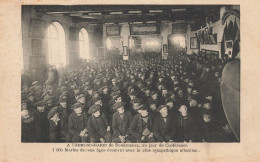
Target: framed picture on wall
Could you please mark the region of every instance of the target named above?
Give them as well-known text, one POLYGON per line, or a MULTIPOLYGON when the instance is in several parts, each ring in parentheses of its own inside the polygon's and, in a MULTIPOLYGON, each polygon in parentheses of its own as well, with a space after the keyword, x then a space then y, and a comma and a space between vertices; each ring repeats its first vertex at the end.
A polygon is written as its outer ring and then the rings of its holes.
POLYGON ((167 44, 163 44, 163 51, 164 53, 168 53, 168 49, 167 44))
POLYGON ((32 19, 30 20, 29 33, 29 37, 34 38, 44 38, 45 36, 46 22, 41 20, 36 19, 32 19))
POLYGON ((119 36, 120 34, 120 30, 119 25, 109 25, 111 26, 106 26, 106 30, 107 36, 119 36))
POLYGON ((198 47, 198 42, 196 37, 191 37, 190 40, 190 49, 197 49, 198 47))

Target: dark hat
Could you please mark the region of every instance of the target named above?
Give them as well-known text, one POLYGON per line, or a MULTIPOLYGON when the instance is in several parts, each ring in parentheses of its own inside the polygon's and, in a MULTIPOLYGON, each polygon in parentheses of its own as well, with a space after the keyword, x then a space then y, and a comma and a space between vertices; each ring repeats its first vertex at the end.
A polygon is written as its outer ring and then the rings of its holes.
POLYGON ((75 97, 78 99, 83 98, 81 97, 86 97, 82 94, 79 94, 75 97))
POLYGON ((78 103, 73 104, 71 108, 72 109, 81 108, 82 106, 82 104, 77 102, 78 103))
POLYGON ((47 118, 50 120, 53 116, 54 116, 57 111, 58 113, 58 106, 54 107, 49 111, 47 118))
POLYGON ((177 87, 173 89, 175 90, 173 91, 177 92, 183 89, 179 88, 181 87, 177 87))
POLYGON ((162 89, 163 90, 167 90, 165 86, 163 84, 162 89))
POLYGON ((170 98, 167 98, 165 102, 165 103, 174 102, 174 99, 170 98))
POLYGON ((132 102, 135 103, 141 103, 141 99, 137 98, 134 98, 132 102))
POLYGON ((152 91, 151 93, 151 97, 152 96, 156 94, 158 94, 158 92, 156 91, 152 91))
POLYGON ((34 81, 32 84, 32 86, 34 86, 40 84, 40 82, 38 81, 34 81))
POLYGON ((35 102, 35 106, 40 107, 41 106, 45 106, 47 104, 45 102, 41 101, 40 101, 36 103, 35 102))
POLYGON ((59 96, 59 100, 60 99, 62 98, 67 99, 67 94, 63 94, 59 96))
POLYGON ((53 99, 53 96, 48 96, 44 97, 43 103, 44 102, 46 102, 53 99))
POLYGON ((133 96, 137 96, 137 93, 134 91, 133 91, 129 93, 129 97, 131 94, 133 96))
POLYGON ((134 87, 132 86, 130 86, 126 89, 129 91, 132 89, 134 89, 134 87))
POLYGON ((147 106, 144 104, 142 104, 136 108, 137 112, 139 110, 147 110, 147 106))
POLYGON ((120 90, 121 89, 117 86, 116 86, 112 88, 112 91, 115 92, 120 90))
POLYGON ((92 101, 93 101, 93 104, 98 101, 101 100, 102 101, 101 97, 99 96, 95 97, 94 97, 92 101))
POLYGON ((212 115, 212 112, 206 109, 202 109, 201 114, 202 115, 212 115))
POLYGON ((116 91, 118 92, 112 92, 110 96, 112 97, 116 96, 120 94, 120 92, 116 91))
POLYGON ((167 107, 168 109, 168 106, 166 105, 162 105, 157 108, 158 113, 162 108, 167 107))
POLYGON ((27 97, 34 96, 34 94, 35 93, 31 92, 27 95, 27 97))
POLYGON ((115 103, 113 106, 113 109, 117 110, 115 109, 117 109, 125 106, 125 102, 117 102, 119 103, 115 103))
POLYGON ((67 99, 62 97, 61 97, 58 102, 59 103, 67 102, 67 99))
POLYGON ((100 111, 101 106, 99 105, 95 105, 91 106, 88 112, 90 114, 92 114, 98 111, 99 109, 100 111))

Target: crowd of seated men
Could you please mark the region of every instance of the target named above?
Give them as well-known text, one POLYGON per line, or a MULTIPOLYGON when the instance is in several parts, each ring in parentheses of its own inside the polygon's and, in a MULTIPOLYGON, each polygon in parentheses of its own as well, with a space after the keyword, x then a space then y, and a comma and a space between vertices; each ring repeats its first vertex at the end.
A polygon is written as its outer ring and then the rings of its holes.
POLYGON ((78 66, 78 70, 69 71, 59 75, 51 76, 43 83, 33 79, 29 85, 22 84, 22 99, 21 108, 22 130, 22 142, 115 142, 119 143, 132 142, 237 142, 226 120, 221 101, 220 90, 221 73, 226 63, 230 61, 227 56, 221 59, 213 55, 195 54, 189 55, 180 53, 169 57, 165 60, 145 57, 125 61, 121 59, 111 59, 91 61, 78 66))

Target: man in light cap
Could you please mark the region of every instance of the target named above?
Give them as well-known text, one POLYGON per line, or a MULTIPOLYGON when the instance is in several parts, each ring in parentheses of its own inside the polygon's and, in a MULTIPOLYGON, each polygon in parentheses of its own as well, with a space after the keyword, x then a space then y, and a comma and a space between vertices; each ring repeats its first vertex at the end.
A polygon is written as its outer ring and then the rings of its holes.
POLYGON ((68 122, 68 130, 69 138, 71 142, 87 142, 88 138, 87 139, 88 135, 87 122, 88 120, 87 115, 86 113, 82 111, 82 104, 80 103, 75 103, 72 107, 73 111, 74 112, 70 114, 68 122))
POLYGON ((22 122, 21 131, 22 129, 21 136, 21 141, 24 142, 35 142, 36 138, 35 140, 35 125, 34 116, 31 114, 29 114, 29 110, 22 110, 21 113, 22 120, 21 124, 22 122))
POLYGON ((88 112, 91 115, 88 121, 88 129, 90 138, 90 142, 92 143, 99 142, 103 143, 108 142, 108 143, 111 142, 111 136, 110 127, 108 124, 107 119, 104 113, 101 113, 100 108, 101 110, 101 106, 99 105, 95 105, 91 106, 88 112))
POLYGON ((159 113, 159 115, 157 115, 154 121, 154 135, 157 141, 162 142, 170 142, 174 141, 174 139, 176 131, 174 125, 174 120, 173 116, 169 115, 168 114, 168 106, 166 105, 160 105, 157 110, 159 113))
POLYGON ((140 105, 138 110, 138 114, 137 114, 134 116, 129 128, 129 132, 131 136, 132 142, 154 142, 155 140, 153 134, 153 122, 152 117, 149 113, 146 106, 144 105, 140 105))
POLYGON ((114 132, 112 138, 112 142, 120 143, 125 143, 128 135, 129 134, 128 129, 130 126, 131 120, 132 122, 132 117, 131 112, 127 111, 125 111, 125 107, 124 109, 125 103, 123 102, 119 102, 114 104, 114 108, 116 111, 113 115, 112 121, 112 125, 113 131, 114 132))

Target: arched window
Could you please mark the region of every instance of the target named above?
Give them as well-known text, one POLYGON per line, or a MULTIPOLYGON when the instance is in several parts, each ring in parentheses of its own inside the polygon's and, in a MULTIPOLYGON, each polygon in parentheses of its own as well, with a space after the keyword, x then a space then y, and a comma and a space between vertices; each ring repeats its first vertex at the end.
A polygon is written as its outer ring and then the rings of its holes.
POLYGON ((57 67, 61 67, 66 65, 67 64, 66 59, 66 55, 65 38, 65 34, 64 30, 62 26, 59 22, 52 22, 48 28, 48 52, 49 64, 57 67))
POLYGON ((79 33, 79 40, 80 54, 80 58, 85 59, 89 59, 89 38, 87 30, 84 28, 82 28, 79 33))

